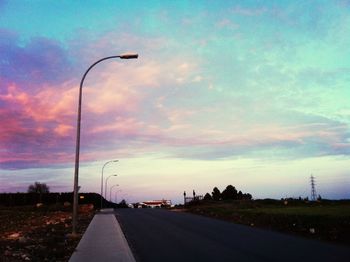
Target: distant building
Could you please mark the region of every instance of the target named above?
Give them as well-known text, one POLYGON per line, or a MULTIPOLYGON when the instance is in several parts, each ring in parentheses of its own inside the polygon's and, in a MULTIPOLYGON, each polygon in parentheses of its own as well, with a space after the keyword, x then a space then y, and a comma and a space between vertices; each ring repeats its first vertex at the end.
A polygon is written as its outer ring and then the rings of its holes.
POLYGON ((158 208, 167 207, 171 207, 171 204, 172 206, 171 200, 166 200, 162 199, 164 200, 156 200, 146 201, 138 203, 138 208, 158 208))

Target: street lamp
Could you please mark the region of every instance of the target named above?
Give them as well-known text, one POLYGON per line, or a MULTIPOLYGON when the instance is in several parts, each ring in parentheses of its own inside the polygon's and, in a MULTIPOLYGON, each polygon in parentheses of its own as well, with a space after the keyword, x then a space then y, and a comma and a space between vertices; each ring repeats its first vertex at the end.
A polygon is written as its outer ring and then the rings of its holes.
POLYGON ((107 199, 107 190, 108 192, 107 183, 109 178, 113 176, 118 176, 115 174, 113 175, 111 175, 106 178, 105 183, 105 191, 104 189, 105 196, 106 201, 107 199))
POLYGON ((124 59, 136 59, 138 58, 138 54, 128 53, 130 54, 125 54, 113 56, 105 57, 99 60, 94 63, 87 69, 82 78, 80 84, 79 93, 78 112, 77 125, 76 148, 75 162, 74 181, 73 191, 74 191, 73 199, 73 203, 72 226, 72 235, 76 235, 77 218, 78 210, 78 187, 79 167, 79 163, 80 143, 80 139, 81 119, 81 115, 82 93, 82 89, 85 78, 88 73, 94 66, 103 61, 109 59, 117 58, 124 59))
POLYGON ((102 168, 101 183, 101 208, 102 210, 103 196, 103 172, 105 167, 108 163, 117 162, 119 161, 117 160, 112 160, 108 161, 104 164, 102 168))
POLYGON ((110 187, 110 196, 109 201, 112 202, 111 195, 112 189, 117 186, 119 186, 119 184, 116 184, 110 187))

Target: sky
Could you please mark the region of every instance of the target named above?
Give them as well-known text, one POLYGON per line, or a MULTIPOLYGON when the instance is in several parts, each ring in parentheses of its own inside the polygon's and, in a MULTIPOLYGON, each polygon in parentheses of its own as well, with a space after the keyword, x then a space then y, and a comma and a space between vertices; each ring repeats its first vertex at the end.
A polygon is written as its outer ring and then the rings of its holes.
POLYGON ((190 196, 194 189, 198 195, 211 191, 215 186, 222 190, 230 184, 256 198, 310 197, 310 175, 315 177, 317 194, 330 199, 350 198, 350 2, 344 0, 286 1, 199 1, 106 1, 0 0, 0 192, 26 192, 28 185, 37 181, 48 184, 52 192, 68 192, 73 190, 74 165, 79 84, 86 69, 100 58, 132 52, 139 54, 139 58, 130 60, 112 59, 100 63, 89 72, 84 82, 83 91, 79 181, 81 192, 100 192, 102 167, 108 160, 119 159, 104 166, 104 177, 117 174, 108 180, 107 193, 112 185, 119 184, 113 189, 112 196, 118 188, 118 199, 123 198, 130 202, 157 199, 169 199, 176 203, 181 203, 184 190, 190 196))

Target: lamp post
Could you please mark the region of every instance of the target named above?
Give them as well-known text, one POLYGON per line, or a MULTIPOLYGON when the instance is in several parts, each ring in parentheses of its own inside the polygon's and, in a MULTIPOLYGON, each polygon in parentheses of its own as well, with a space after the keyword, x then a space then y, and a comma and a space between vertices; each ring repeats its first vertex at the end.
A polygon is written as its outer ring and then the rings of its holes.
POLYGON ((101 210, 103 206, 102 202, 103 204, 103 172, 105 167, 108 163, 117 162, 119 161, 117 160, 112 160, 108 161, 104 164, 102 168, 101 183, 101 210))
POLYGON ((112 202, 111 195, 112 189, 117 186, 119 186, 119 184, 116 184, 110 187, 110 196, 109 201, 112 202))
POLYGON ((106 178, 105 183, 105 191, 104 189, 105 196, 104 196, 107 201, 107 192, 108 190, 107 185, 108 179, 114 176, 118 176, 115 174, 113 175, 111 175, 106 178))
POLYGON ((78 110, 77 127, 76 146, 75 165, 74 178, 73 193, 74 191, 73 198, 73 203, 72 226, 72 235, 76 235, 77 218, 78 212, 78 187, 79 167, 79 163, 80 143, 80 139, 81 119, 81 115, 82 93, 82 89, 85 78, 89 71, 96 65, 101 62, 105 60, 114 58, 127 59, 136 59, 138 58, 138 54, 122 54, 124 55, 120 55, 105 57, 97 61, 90 66, 85 72, 82 78, 80 83, 79 94, 78 110))

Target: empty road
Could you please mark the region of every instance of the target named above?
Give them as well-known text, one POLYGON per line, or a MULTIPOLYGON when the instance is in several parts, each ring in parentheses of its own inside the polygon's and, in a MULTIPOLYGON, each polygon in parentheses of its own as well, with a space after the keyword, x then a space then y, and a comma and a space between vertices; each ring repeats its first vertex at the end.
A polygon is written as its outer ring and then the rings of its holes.
POLYGON ((336 246, 320 242, 249 227, 190 214, 156 209, 117 209, 116 216, 128 241, 137 261, 144 262, 158 261, 171 262, 179 262, 190 261, 194 262, 205 261, 215 262, 220 261, 295 261, 299 262, 304 261, 349 261, 350 253, 350 248, 336 246))

